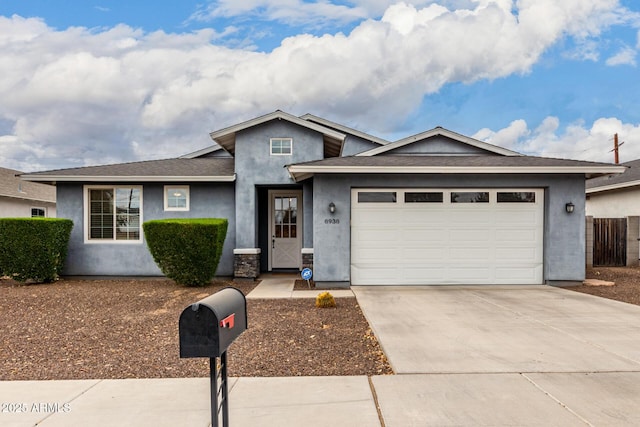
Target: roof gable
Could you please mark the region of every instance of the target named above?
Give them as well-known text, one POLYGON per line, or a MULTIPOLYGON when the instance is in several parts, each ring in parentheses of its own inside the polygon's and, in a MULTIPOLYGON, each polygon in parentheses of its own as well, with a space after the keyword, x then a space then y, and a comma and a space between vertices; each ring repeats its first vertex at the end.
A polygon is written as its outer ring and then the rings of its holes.
POLYGON ((432 129, 365 152, 356 155, 359 156, 374 156, 382 154, 413 155, 490 155, 513 156, 522 156, 519 153, 459 134, 441 127, 437 127, 432 129))
MULTIPOLYGON (((342 133, 311 121, 305 120, 279 110, 276 111, 217 131, 211 132, 210 136, 218 145, 234 156, 235 148, 236 134, 243 130, 260 125, 273 120, 285 120, 289 122, 323 134, 323 139, 325 146, 325 151, 328 157, 338 156, 346 135, 342 133)), ((206 154, 206 149, 199 151, 200 155, 206 154)))

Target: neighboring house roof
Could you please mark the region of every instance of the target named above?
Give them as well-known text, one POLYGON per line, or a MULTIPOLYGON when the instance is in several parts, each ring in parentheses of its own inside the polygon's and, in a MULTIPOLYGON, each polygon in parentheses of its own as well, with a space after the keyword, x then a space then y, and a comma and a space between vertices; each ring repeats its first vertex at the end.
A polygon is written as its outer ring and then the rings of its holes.
POLYGON ((472 138, 465 136, 441 127, 436 128, 411 136, 402 139, 392 143, 357 154, 357 156, 373 156, 391 151, 413 143, 437 136, 443 136, 486 151, 492 153, 507 156, 521 156, 521 154, 504 148, 500 147, 472 138))
POLYGON ((288 165, 289 174, 297 181, 303 180, 317 173, 418 173, 465 174, 475 173, 492 174, 548 174, 581 173, 588 177, 614 173, 620 173, 624 171, 623 167, 611 164, 562 159, 546 158, 520 155, 514 156, 423 156, 356 156, 333 158, 310 162, 288 165))
POLYGON ((636 186, 640 186, 640 159, 620 164, 628 169, 623 174, 605 176, 589 179, 586 183, 586 192, 589 194, 627 188, 636 186))
POLYGON ((234 165, 234 158, 202 158, 190 159, 179 158, 173 159, 146 161, 108 165, 94 166, 21 174, 22 179, 30 181, 51 182, 156 182, 162 181, 185 182, 201 181, 212 182, 227 182, 235 180, 234 165))
MULTIPOLYGON (((326 156, 338 156, 346 135, 337 131, 313 122, 299 118, 290 114, 277 110, 277 111, 244 122, 210 133, 211 139, 232 155, 235 153, 235 141, 237 132, 265 123, 272 120, 285 120, 298 125, 323 134, 326 156)), ((208 153, 205 148, 199 155, 208 153)))
POLYGON ((22 172, 15 170, 4 168, 0 168, 0 197, 8 197, 18 199, 55 203, 56 201, 56 191, 55 187, 49 185, 36 183, 24 182, 19 177, 22 172))

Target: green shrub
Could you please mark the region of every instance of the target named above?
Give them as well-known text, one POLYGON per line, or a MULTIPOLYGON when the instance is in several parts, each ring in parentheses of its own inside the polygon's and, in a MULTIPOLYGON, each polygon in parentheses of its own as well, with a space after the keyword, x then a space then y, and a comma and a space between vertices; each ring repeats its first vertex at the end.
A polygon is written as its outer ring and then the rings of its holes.
POLYGON ((210 283, 216 272, 223 248, 229 222, 225 219, 211 218, 203 219, 169 219, 148 221, 143 224, 143 228, 147 245, 154 260, 165 276, 182 285, 193 286, 204 286, 210 283))
POLYGON ((63 267, 67 254, 70 235, 73 225, 72 220, 59 218, 0 218, 0 271, 4 275, 9 276, 18 281, 24 282, 28 280, 38 283, 47 283, 58 279, 63 267))

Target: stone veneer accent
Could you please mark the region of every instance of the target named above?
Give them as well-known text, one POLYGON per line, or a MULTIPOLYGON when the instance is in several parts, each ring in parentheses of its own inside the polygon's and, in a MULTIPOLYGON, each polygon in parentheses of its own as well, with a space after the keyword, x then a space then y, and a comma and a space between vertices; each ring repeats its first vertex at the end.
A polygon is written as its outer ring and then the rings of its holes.
POLYGON ((302 256, 302 268, 309 268, 313 271, 313 260, 314 252, 313 248, 303 248, 301 252, 302 256))
POLYGON ((234 249, 234 278, 255 280, 260 274, 260 256, 261 250, 258 248, 249 248, 247 249, 234 249))

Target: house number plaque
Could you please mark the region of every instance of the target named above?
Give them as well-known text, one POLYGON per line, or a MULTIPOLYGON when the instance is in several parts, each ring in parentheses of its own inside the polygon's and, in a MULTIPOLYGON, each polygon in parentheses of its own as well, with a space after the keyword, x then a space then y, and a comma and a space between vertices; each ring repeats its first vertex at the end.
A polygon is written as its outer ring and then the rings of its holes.
POLYGON ((339 224, 340 222, 340 220, 336 218, 326 218, 324 221, 325 224, 339 224))

